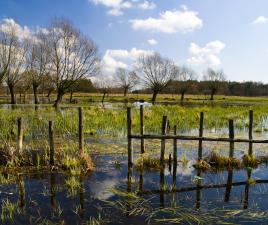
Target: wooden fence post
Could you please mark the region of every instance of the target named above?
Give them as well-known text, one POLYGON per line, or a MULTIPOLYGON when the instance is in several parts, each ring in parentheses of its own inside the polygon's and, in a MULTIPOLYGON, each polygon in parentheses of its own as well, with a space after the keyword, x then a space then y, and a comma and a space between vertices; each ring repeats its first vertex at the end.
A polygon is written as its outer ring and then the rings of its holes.
POLYGON ((127 109, 127 129, 128 145, 128 167, 132 167, 133 163, 133 150, 131 134, 132 134, 132 124, 131 113, 131 109, 129 106, 127 109))
POLYGON ((53 122, 51 121, 49 121, 49 136, 50 152, 50 165, 53 166, 54 164, 54 144, 53 129, 53 122))
MULTIPOLYGON (((203 128, 204 118, 204 114, 202 111, 200 114, 200 120, 199 133, 199 137, 203 137, 203 128)), ((199 161, 202 160, 202 149, 203 151, 202 144, 202 140, 199 140, 198 155, 198 159, 199 161)))
MULTIPOLYGON (((165 138, 162 138, 161 141, 161 152, 160 159, 160 163, 163 167, 164 163, 165 149, 165 138)), ((167 129, 167 116, 163 116, 162 121, 162 133, 160 134, 165 135, 166 135, 167 129)))
MULTIPOLYGON (((144 114, 143 105, 140 105, 140 134, 141 136, 144 135, 144 114)), ((141 153, 142 155, 145 151, 144 140, 145 139, 141 138, 141 153)))
POLYGON ((84 153, 84 141, 83 126, 83 112, 82 107, 79 107, 79 128, 78 126, 79 134, 79 147, 80 155, 81 157, 84 153))
POLYGON ((23 143, 23 122, 22 117, 20 117, 17 119, 18 131, 18 147, 20 153, 22 151, 23 143))
MULTIPOLYGON (((248 133, 249 137, 249 140, 252 140, 253 138, 252 131, 253 133, 253 112, 251 109, 249 112, 249 135, 248 133)), ((249 146, 248 155, 252 156, 253 152, 253 143, 251 142, 249 142, 249 146)))
MULTIPOLYGON (((177 164, 177 139, 174 138, 173 141, 173 160, 174 164, 177 164)), ((174 135, 178 134, 177 133, 177 127, 175 124, 174 129, 174 135)))
MULTIPOLYGON (((234 125, 233 120, 230 119, 229 122, 229 137, 230 139, 234 139, 234 125)), ((234 156, 234 141, 230 141, 230 145, 229 158, 233 158, 234 156)))

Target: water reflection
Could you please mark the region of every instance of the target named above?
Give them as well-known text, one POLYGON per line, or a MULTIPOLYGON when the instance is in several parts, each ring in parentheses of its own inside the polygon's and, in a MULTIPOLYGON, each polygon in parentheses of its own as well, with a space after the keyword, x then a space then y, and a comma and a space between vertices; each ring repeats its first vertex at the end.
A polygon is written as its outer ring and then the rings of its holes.
MULTIPOLYGON (((150 207, 166 209, 179 206, 195 209, 204 210, 208 212, 216 208, 221 209, 241 209, 254 210, 257 205, 260 210, 267 211, 268 191, 268 182, 267 178, 268 168, 263 165, 258 169, 236 170, 222 171, 217 173, 205 172, 193 169, 189 165, 185 167, 174 161, 170 173, 168 166, 164 167, 158 171, 137 170, 133 167, 128 168, 126 157, 115 158, 117 156, 97 156, 95 160, 96 162, 96 171, 85 176, 77 176, 79 184, 76 194, 72 197, 68 196, 68 191, 65 186, 66 175, 54 172, 46 174, 32 175, 24 174, 18 175, 14 182, 0 185, 0 197, 2 201, 8 198, 12 202, 18 202, 18 206, 24 211, 24 214, 19 214, 15 216, 14 221, 18 224, 31 224, 28 218, 46 218, 54 222, 65 221, 65 224, 82 224, 90 220, 91 217, 98 218, 99 214, 104 218, 110 221, 110 224, 126 223, 135 224, 144 224, 144 216, 137 217, 129 213, 134 210, 132 202, 134 197, 119 196, 112 189, 124 190, 132 196, 135 192, 151 203, 150 207), (114 208, 107 207, 107 201, 115 202, 122 198, 126 199, 127 212, 123 215, 114 208), (121 167, 117 168, 113 163, 106 163, 110 161, 119 159, 122 163, 121 167), (8 195, 7 193, 14 189, 14 184, 18 192, 18 195, 8 195)), ((4 224, 15 224, 10 222, 4 224)))

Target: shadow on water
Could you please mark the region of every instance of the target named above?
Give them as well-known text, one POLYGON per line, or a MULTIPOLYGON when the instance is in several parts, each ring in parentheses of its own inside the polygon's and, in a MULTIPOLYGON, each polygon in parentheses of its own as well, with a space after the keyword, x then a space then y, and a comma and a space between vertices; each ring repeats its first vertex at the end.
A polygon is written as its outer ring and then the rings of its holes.
MULTIPOLYGON (((268 191, 268 169, 264 164, 255 169, 250 168, 243 170, 232 170, 216 172, 204 172, 194 169, 190 164, 184 165, 173 160, 170 171, 169 166, 163 167, 157 171, 137 170, 133 167, 127 168, 127 157, 120 155, 105 156, 95 155, 94 159, 96 166, 96 170, 86 176, 78 175, 71 180, 72 176, 55 172, 44 174, 31 174, 27 173, 16 175, 15 179, 11 179, 13 175, 1 177, 0 196, 2 202, 1 219, 1 224, 44 224, 49 221, 55 224, 146 224, 176 224, 174 216, 178 217, 178 213, 183 208, 184 215, 188 213, 199 218, 195 213, 205 213, 206 218, 201 217, 199 221, 192 221, 192 224, 201 224, 208 223, 218 218, 222 221, 243 224, 264 224, 268 223, 267 211, 268 191), (14 211, 9 219, 9 208, 4 203, 8 200, 12 204, 18 209, 14 211), (244 213, 252 213, 250 218, 238 217, 244 213), (72 184, 66 185, 68 179, 72 184), (121 162, 119 166, 114 162, 121 162), (225 210, 229 210, 227 216, 225 210), (124 211, 119 207, 124 207, 124 211)), ((187 219, 182 216, 180 224, 188 224, 187 219)))

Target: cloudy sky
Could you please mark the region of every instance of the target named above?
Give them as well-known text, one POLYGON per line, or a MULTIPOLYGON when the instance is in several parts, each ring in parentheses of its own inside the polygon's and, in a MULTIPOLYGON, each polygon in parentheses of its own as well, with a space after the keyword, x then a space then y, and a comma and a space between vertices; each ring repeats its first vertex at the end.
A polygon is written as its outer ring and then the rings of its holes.
POLYGON ((0 23, 4 24, 7 18, 12 19, 18 23, 22 32, 27 35, 34 29, 47 26, 51 18, 58 17, 64 17, 69 19, 85 33, 89 35, 98 45, 104 69, 103 73, 109 76, 119 67, 130 68, 137 57, 141 54, 147 54, 156 51, 172 59, 180 65, 186 64, 190 66, 200 74, 208 67, 223 68, 229 80, 235 80, 239 81, 250 80, 268 82, 268 0, 159 0, 0 0, 0 23))

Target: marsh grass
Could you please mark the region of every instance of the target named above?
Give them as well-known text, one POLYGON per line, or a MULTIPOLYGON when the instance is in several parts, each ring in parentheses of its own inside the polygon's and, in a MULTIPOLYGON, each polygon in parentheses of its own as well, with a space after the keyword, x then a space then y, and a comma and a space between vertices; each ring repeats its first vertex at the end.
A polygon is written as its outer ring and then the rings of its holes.
POLYGON ((70 176, 69 178, 65 179, 65 185, 67 189, 68 193, 68 196, 73 197, 75 197, 77 194, 78 189, 80 188, 80 184, 79 177, 75 176, 70 176))
POLYGON ((258 159, 253 155, 252 156, 248 155, 244 155, 242 160, 245 167, 249 167, 256 168, 261 161, 258 159))
POLYGON ((121 213, 130 216, 136 216, 143 217, 145 221, 149 224, 153 224, 157 223, 164 224, 215 224, 215 220, 219 224, 238 224, 234 221, 238 221, 260 222, 267 218, 268 212, 264 212, 260 210, 256 209, 249 210, 223 209, 218 209, 214 208, 209 210, 198 210, 194 208, 187 208, 180 205, 174 204, 170 207, 158 207, 153 203, 154 195, 149 198, 145 198, 138 194, 138 192, 128 192, 120 190, 113 190, 112 191, 119 199, 115 201, 105 201, 108 206, 115 208, 121 213))
POLYGON ((2 221, 9 220, 13 220, 15 215, 15 214, 19 214, 20 212, 18 206, 18 204, 17 203, 13 203, 8 199, 4 199, 2 200, 1 209, 1 219, 2 221))
POLYGON ((206 160, 212 167, 219 168, 228 168, 230 167, 235 168, 237 169, 242 168, 243 164, 242 164, 241 160, 240 160, 236 158, 231 158, 224 156, 221 155, 213 151, 212 151, 209 156, 205 158, 205 162, 206 160))
MULTIPOLYGON (((155 155, 151 153, 143 153, 142 155, 141 153, 139 157, 134 163, 135 168, 139 171, 148 170, 160 170, 162 167, 160 163, 160 161, 159 157, 155 157, 155 155)), ((167 155, 166 154, 164 159, 166 164, 167 163, 169 162, 169 156, 167 155)))

